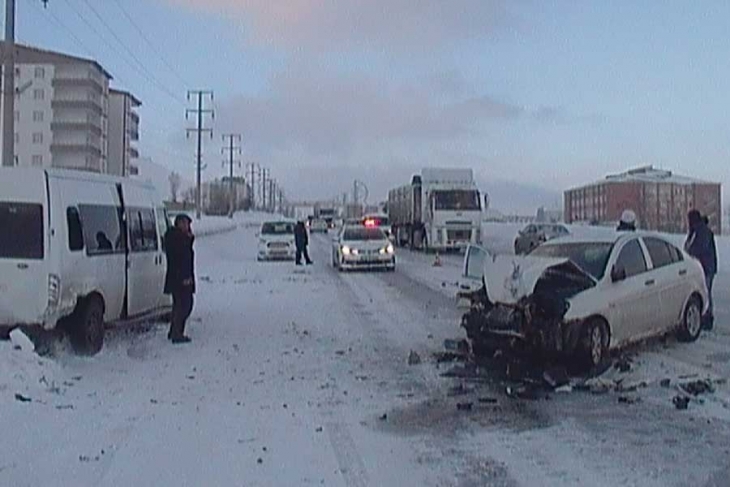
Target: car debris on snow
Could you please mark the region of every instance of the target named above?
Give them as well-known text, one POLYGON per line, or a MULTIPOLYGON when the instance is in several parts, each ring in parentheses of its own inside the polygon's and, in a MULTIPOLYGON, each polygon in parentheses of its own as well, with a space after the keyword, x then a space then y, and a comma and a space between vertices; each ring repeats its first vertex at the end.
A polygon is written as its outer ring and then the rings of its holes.
POLYGON ((19 328, 15 328, 9 333, 10 340, 13 346, 16 350, 20 350, 26 353, 32 353, 36 350, 34 342, 19 328))
POLYGON ((660 386, 664 388, 669 388, 671 385, 671 379, 667 378, 665 378, 660 381, 660 386))
POLYGON ((676 409, 681 410, 687 410, 689 405, 690 399, 689 397, 680 395, 678 395, 674 397, 672 401, 676 408, 676 409))
POLYGON ((493 397, 480 397, 479 399, 478 397, 478 402, 482 404, 498 404, 498 399, 493 397))
POLYGON ((702 394, 715 392, 715 387, 710 379, 706 379, 704 380, 698 380, 681 384, 679 386, 680 389, 688 394, 696 397, 702 394))
POLYGON ((566 367, 554 367, 544 371, 543 378, 548 385, 553 388, 559 388, 569 384, 570 380, 566 367))
POLYGON ((32 399, 19 393, 16 393, 14 397, 15 397, 16 400, 23 403, 27 403, 32 402, 32 399))
POLYGON ((456 408, 457 406, 457 410, 462 411, 472 411, 473 409, 473 403, 469 402, 465 402, 461 403, 457 403, 456 408))
POLYGON ((453 397, 464 395, 474 392, 475 388, 470 388, 466 386, 462 383, 451 388, 448 392, 448 396, 453 397))
POLYGON ((629 404, 627 405, 636 404, 640 402, 641 402, 641 398, 634 396, 627 396, 623 395, 625 396, 619 396, 618 398, 618 402, 624 404, 629 404))
POLYGON ((385 413, 383 414, 379 417, 380 422, 381 421, 385 421, 389 418, 388 417, 387 413, 385 413))
POLYGON ((408 358, 408 365, 412 365, 410 366, 421 364, 422 360, 420 356, 417 352, 413 351, 410 351, 408 358))
POLYGON ((444 348, 448 351, 456 352, 462 354, 468 354, 470 351, 470 346, 467 340, 463 339, 458 340, 454 339, 445 339, 444 342, 444 348))

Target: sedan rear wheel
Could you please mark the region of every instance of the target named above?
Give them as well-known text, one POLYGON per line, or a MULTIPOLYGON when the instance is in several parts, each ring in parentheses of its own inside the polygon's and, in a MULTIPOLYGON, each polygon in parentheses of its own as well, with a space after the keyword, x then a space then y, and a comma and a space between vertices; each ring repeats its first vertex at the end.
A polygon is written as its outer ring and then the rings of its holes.
POLYGON ((700 299, 695 296, 693 296, 689 301, 685 309, 681 325, 679 330, 678 337, 681 341, 688 342, 692 342, 697 340, 701 332, 702 326, 702 308, 700 299))

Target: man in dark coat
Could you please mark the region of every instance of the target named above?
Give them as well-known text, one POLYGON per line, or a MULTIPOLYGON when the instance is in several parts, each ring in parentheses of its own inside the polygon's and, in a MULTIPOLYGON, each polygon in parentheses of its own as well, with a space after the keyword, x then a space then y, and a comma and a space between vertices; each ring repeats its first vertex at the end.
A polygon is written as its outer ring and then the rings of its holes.
POLYGON ((704 271, 708 293, 709 303, 709 309, 704 324, 706 329, 712 329, 714 322, 712 295, 712 287, 715 276, 717 272, 717 254, 716 250, 715 237, 708 224, 709 220, 702 217, 699 211, 695 210, 691 210, 688 214, 688 218, 689 234, 686 241, 685 246, 686 251, 700 262, 704 271))
POLYGON ((617 231, 636 231, 636 216, 633 210, 626 210, 622 213, 620 221, 617 228, 617 231))
POLYGON ((173 299, 173 306, 170 329, 167 337, 174 343, 187 343, 192 340, 184 334, 186 322, 193 310, 193 296, 195 292, 194 253, 193 247, 194 237, 191 228, 191 218, 184 214, 180 214, 176 217, 174 226, 168 230, 164 238, 165 250, 167 261, 167 269, 164 290, 165 294, 171 294, 173 299))
POLYGON ((308 254, 308 249, 309 239, 307 229, 303 221, 298 221, 295 227, 294 231, 296 251, 296 265, 302 265, 301 259, 303 255, 307 265, 311 265, 313 263, 308 254))

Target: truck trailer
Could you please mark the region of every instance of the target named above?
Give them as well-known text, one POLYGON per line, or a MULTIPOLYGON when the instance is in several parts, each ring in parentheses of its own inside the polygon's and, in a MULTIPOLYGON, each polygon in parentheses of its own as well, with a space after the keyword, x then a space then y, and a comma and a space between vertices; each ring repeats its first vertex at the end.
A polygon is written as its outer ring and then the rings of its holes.
POLYGON ((481 231, 482 209, 480 193, 474 180, 472 169, 457 169, 425 168, 420 174, 414 175, 410 184, 393 189, 389 192, 388 211, 394 239, 399 246, 407 246, 413 249, 440 251, 463 250, 471 244, 478 244, 481 240, 481 231))

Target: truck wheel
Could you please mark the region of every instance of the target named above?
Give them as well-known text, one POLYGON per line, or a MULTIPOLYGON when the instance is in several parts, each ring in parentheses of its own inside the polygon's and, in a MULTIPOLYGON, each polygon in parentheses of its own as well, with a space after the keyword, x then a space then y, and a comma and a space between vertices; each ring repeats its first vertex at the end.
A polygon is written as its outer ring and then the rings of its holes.
POLYGON ((96 295, 92 295, 81 302, 72 319, 69 332, 72 346, 75 352, 82 355, 87 355, 91 356, 96 354, 102 349, 104 340, 104 304, 102 299, 96 295))

